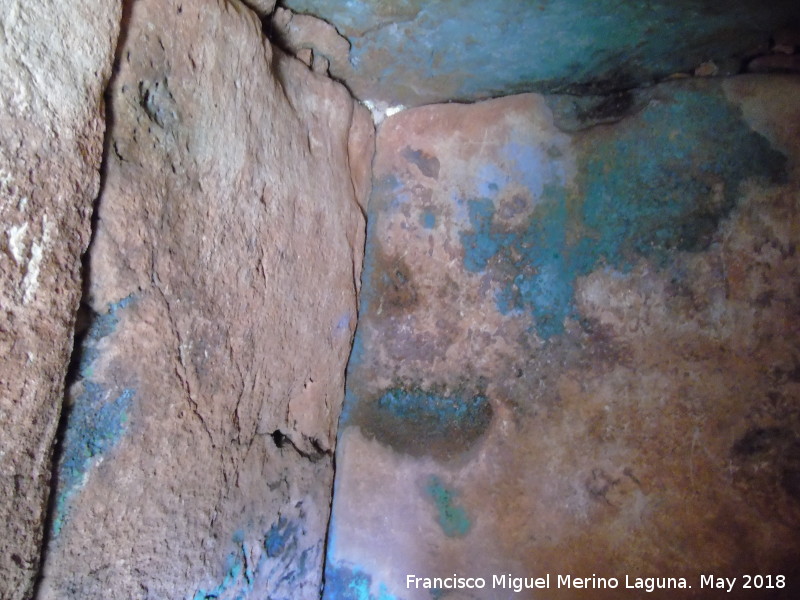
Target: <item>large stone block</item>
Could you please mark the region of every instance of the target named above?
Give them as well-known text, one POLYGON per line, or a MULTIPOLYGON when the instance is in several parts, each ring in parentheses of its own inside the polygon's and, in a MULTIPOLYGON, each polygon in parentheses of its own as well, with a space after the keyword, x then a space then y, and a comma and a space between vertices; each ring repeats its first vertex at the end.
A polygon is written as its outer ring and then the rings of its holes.
POLYGON ((344 372, 356 319, 356 296, 364 243, 365 172, 371 159, 372 126, 366 109, 356 106, 346 89, 270 46, 257 16, 238 1, 132 1, 118 66, 109 92, 111 119, 106 170, 88 273, 87 317, 62 447, 56 512, 40 598, 312 598, 318 595, 333 476, 332 455, 344 389, 344 372))
MULTIPOLYGON (((331 60, 331 73, 346 82, 357 97, 372 102, 377 112, 396 105, 417 106, 433 102, 478 100, 522 92, 603 93, 649 85, 677 72, 734 75, 749 58, 768 49, 771 36, 785 26, 798 23, 800 8, 795 0, 776 0, 766 8, 759 0, 741 0, 734 6, 723 0, 648 0, 627 3, 616 0, 550 0, 546 1, 488 0, 288 0, 283 4, 295 12, 318 16, 334 26, 350 45, 349 53, 343 56, 328 35, 320 36, 318 27, 309 27, 307 41, 331 60)), ((758 61, 760 69, 797 69, 796 61, 784 55, 758 61)))
POLYGON ((0 599, 9 600, 29 599, 39 564, 51 471, 50 458, 64 393, 64 380, 72 348, 73 325, 81 293, 81 256, 89 242, 92 204, 97 194, 105 123, 102 96, 110 74, 119 26, 120 4, 115 0, 105 0, 90 4, 74 0, 29 2, 2 0, 0 4, 0 220, 3 229, 0 247, 0 505, 0 599))
MULTIPOLYGON (((454 591, 457 598, 505 598, 514 594, 508 576, 551 576, 551 589, 536 590, 535 598, 639 598, 644 590, 557 588, 557 576, 624 578, 683 577, 692 590, 656 590, 647 597, 708 598, 699 575, 773 574, 796 579, 800 517, 800 336, 796 316, 800 307, 797 198, 800 191, 800 82, 790 78, 743 77, 721 82, 695 80, 658 86, 612 112, 571 105, 574 99, 523 95, 471 105, 439 105, 408 110, 384 121, 378 132, 359 327, 348 371, 326 575, 325 598, 449 598, 448 590, 407 587, 407 577, 485 577, 487 589, 454 591)), ((741 577, 732 597, 794 598, 797 589, 743 590, 741 577)))

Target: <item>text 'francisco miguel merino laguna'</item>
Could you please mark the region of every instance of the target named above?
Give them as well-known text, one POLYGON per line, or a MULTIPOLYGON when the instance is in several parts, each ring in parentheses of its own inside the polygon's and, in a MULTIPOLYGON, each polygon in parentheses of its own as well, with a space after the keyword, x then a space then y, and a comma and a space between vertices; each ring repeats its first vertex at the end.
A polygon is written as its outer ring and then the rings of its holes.
POLYGON ((483 589, 492 584, 488 589, 506 589, 518 592, 528 589, 560 589, 564 588, 577 589, 635 589, 648 592, 663 589, 686 589, 690 587, 685 578, 675 577, 633 577, 626 575, 623 580, 613 577, 599 577, 595 575, 588 577, 575 577, 571 575, 553 575, 547 574, 540 577, 517 577, 510 574, 505 575, 493 575, 490 580, 480 577, 462 577, 457 574, 447 577, 418 577, 410 573, 406 581, 407 589, 428 589, 439 590, 462 589, 483 589))

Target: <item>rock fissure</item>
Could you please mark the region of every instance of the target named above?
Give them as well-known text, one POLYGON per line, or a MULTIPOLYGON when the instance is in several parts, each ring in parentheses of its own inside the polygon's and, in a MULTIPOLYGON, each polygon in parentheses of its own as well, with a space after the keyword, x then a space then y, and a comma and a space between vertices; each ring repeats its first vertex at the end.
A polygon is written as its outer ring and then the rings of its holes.
POLYGON ((197 418, 207 436, 213 449, 217 447, 212 433, 205 419, 199 409, 199 405, 193 395, 188 373, 183 340, 176 321, 173 315, 172 308, 155 271, 155 267, 151 265, 151 280, 154 288, 163 303, 166 319, 169 324, 174 343, 174 372, 185 392, 185 398, 193 415, 197 418))
MULTIPOLYGON (((331 450, 323 448, 318 440, 312 438, 308 441, 312 449, 312 451, 304 450, 303 447, 295 443, 290 437, 280 430, 276 429, 270 435, 276 447, 281 450, 288 446, 294 450, 300 456, 312 462, 317 462, 326 457, 330 458, 333 454, 331 450)), ((335 471, 332 475, 335 476, 335 471)))
POLYGON ((360 264, 372 126, 345 90, 273 48, 254 30, 249 9, 218 11, 211 0, 206 7, 141 1, 127 3, 116 71, 108 89, 107 149, 88 262, 85 301, 98 311, 101 331, 75 353, 92 351, 81 373, 75 412, 65 425, 69 433, 87 422, 88 461, 81 459, 85 474, 69 496, 69 510, 58 512, 58 535, 50 536, 37 598, 62 597, 66 589, 84 598, 130 598, 144 590, 155 597, 232 597, 244 594, 315 597, 319 588, 330 502, 332 442, 354 322, 357 273, 360 264), (285 414, 292 418, 284 452, 263 434, 285 414), (230 88, 247 110, 229 110, 223 100, 230 88), (303 130, 314 143, 307 154, 293 142, 303 130), (206 33, 221 27, 234 34, 226 44, 206 33), (324 256, 317 256, 308 239, 326 240, 324 256), (156 540, 176 539, 166 556, 156 540), (308 348, 304 357, 285 353, 285 347, 308 348), (306 384, 307 363, 316 368, 311 386, 306 384), (114 509, 128 505, 138 507, 119 515, 114 509), (283 375, 294 373, 305 380, 293 382, 283 375), (308 198, 325 198, 325 204, 312 204, 308 198), (120 557, 134 557, 128 568, 120 557), (316 348, 310 339, 327 340, 316 348))
MULTIPOLYGON (((89 12, 76 0, 0 0, 9 16, 0 37, 0 212, 5 226, 0 254, 0 478, 0 599, 367 600, 430 600, 430 590, 408 588, 407 573, 570 572, 680 574, 686 598, 704 598, 699 572, 749 572, 754 564, 792 583, 797 579, 795 528, 800 522, 800 416, 797 405, 798 220, 799 46, 797 2, 780 0, 767 10, 750 0, 733 10, 715 1, 631 4, 561 0, 543 3, 326 0, 102 0, 89 12)), ((794 598, 797 590, 785 585, 769 589, 776 598, 794 598)))

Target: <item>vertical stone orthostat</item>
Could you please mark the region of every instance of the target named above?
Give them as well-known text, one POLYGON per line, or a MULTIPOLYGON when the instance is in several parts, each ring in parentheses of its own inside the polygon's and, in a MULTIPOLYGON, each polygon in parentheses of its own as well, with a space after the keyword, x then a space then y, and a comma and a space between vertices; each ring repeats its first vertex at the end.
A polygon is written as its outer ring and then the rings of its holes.
MULTIPOLYGON (((411 109, 384 121, 378 131, 359 327, 348 371, 347 396, 341 427, 325 589, 326 599, 423 599, 447 597, 448 589, 407 588, 407 577, 485 577, 488 589, 452 592, 475 598, 507 597, 511 589, 491 589, 493 575, 528 576, 685 577, 693 589, 657 591, 653 597, 705 598, 700 573, 738 575, 754 568, 797 578, 797 527, 800 522, 800 332, 797 327, 800 227, 797 211, 800 169, 800 86, 791 77, 743 77, 724 81, 684 81, 641 90, 613 111, 581 108, 582 99, 520 95, 469 105, 437 105, 411 109)), ((541 598, 583 598, 583 589, 529 590, 541 598)), ((619 598, 634 591, 592 589, 591 598, 619 598)))
POLYGON ((39 598, 312 598, 318 594, 332 483, 336 428, 344 390, 344 372, 356 320, 356 302, 364 239, 364 217, 373 131, 369 115, 341 86, 277 50, 265 39, 259 18, 239 1, 132 1, 118 64, 109 92, 110 120, 105 183, 98 202, 97 228, 89 257, 86 308, 90 324, 81 344, 77 379, 70 389, 54 524, 39 598))
POLYGON ((64 380, 72 349, 73 325, 81 293, 81 256, 89 242, 92 205, 99 188, 105 118, 102 96, 110 75, 120 22, 120 4, 115 0, 87 3, 73 0, 28 2, 1 0, 0 11, 0 193, 0 432, 0 599, 21 600, 29 598, 39 566, 50 481, 52 447, 64 395, 64 380))

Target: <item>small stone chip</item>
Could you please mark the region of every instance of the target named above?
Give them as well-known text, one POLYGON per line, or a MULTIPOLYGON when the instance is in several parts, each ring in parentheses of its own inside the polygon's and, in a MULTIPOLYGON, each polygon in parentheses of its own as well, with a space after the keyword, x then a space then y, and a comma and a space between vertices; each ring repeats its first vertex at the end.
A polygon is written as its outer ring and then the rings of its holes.
POLYGON ((716 64, 712 61, 707 61, 702 63, 695 69, 694 74, 697 77, 708 77, 715 76, 719 70, 716 64))

